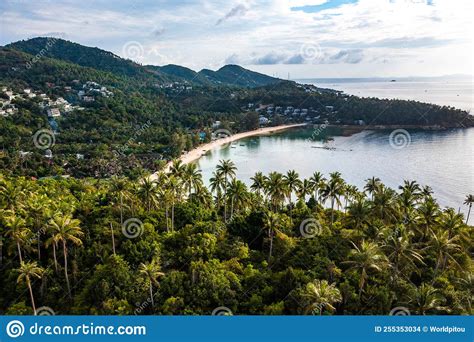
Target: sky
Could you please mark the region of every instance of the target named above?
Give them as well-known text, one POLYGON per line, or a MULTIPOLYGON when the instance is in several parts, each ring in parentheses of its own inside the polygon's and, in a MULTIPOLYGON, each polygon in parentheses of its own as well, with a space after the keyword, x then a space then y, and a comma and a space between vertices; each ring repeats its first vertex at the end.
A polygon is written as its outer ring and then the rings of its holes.
POLYGON ((244 0, 240 1, 186 0, 169 1, 151 0, 78 0, 1 0, 0 5, 0 45, 37 36, 50 36, 59 37, 89 46, 95 46, 140 63, 157 65, 178 64, 197 70, 204 68, 215 70, 226 64, 238 64, 250 69, 283 78, 299 79, 304 78, 436 76, 456 74, 473 74, 473 0, 244 0))

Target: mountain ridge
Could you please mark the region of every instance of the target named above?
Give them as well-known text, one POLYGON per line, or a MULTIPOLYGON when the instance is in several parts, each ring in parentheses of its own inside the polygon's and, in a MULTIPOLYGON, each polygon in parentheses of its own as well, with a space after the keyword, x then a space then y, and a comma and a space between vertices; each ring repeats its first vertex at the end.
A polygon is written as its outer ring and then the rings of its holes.
POLYGON ((283 80, 249 70, 237 65, 226 65, 215 71, 207 69, 203 69, 198 72, 186 67, 174 64, 170 64, 162 66, 150 65, 142 65, 132 60, 120 57, 109 51, 94 47, 85 46, 80 44, 59 38, 43 37, 36 37, 26 40, 22 40, 5 45, 5 48, 18 50, 32 55, 57 59, 92 68, 113 73, 119 75, 124 75, 162 83, 182 81, 199 85, 221 85, 254 88, 284 82, 283 80))

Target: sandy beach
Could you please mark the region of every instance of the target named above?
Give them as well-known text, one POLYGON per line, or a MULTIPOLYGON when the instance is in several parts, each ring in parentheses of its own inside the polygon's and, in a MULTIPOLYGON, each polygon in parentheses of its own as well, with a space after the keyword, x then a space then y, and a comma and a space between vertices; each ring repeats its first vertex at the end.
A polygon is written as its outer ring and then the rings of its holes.
MULTIPOLYGON (((295 124, 261 128, 256 130, 239 133, 223 138, 215 140, 211 142, 201 145, 194 149, 180 156, 180 160, 185 164, 192 162, 198 159, 209 151, 218 147, 247 137, 263 135, 275 133, 284 130, 296 127, 299 127, 307 125, 305 122, 300 124, 295 124)), ((169 162, 165 168, 165 172, 168 172, 172 162, 169 162)))

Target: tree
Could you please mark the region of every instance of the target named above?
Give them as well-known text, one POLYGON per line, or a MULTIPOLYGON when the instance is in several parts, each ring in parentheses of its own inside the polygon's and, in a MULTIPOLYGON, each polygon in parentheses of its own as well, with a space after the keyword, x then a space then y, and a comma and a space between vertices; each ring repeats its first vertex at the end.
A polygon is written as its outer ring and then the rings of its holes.
POLYGON ((137 192, 137 196, 142 202, 147 211, 150 212, 152 208, 155 208, 157 204, 157 200, 159 192, 159 190, 156 185, 156 182, 149 177, 144 177, 146 178, 142 178, 138 186, 137 192))
POLYGON ((469 209, 468 208, 468 213, 466 218, 466 222, 465 223, 467 224, 469 220, 470 213, 471 211, 472 205, 474 202, 474 195, 470 194, 471 195, 467 195, 465 200, 464 203, 466 205, 468 205, 469 209))
POLYGON ((199 170, 196 164, 189 164, 185 165, 184 170, 182 176, 183 182, 183 186, 186 190, 188 194, 188 198, 190 196, 193 190, 196 191, 202 183, 202 179, 201 170, 199 170))
POLYGON ((373 200, 375 192, 377 192, 382 184, 379 178, 373 177, 371 178, 366 180, 366 184, 364 187, 364 191, 365 191, 370 194, 371 194, 373 200))
POLYGON ((260 198, 261 192, 261 191, 265 189, 265 185, 267 181, 266 177, 264 176, 262 172, 258 172, 252 177, 251 178, 252 183, 250 187, 250 188, 257 193, 257 194, 260 198))
POLYGON ((217 172, 222 174, 224 178, 224 221, 227 222, 227 195, 228 181, 228 177, 233 178, 235 177, 235 172, 237 169, 235 165, 232 161, 228 160, 220 160, 219 164, 217 166, 216 170, 217 172))
POLYGON ((343 194, 344 186, 344 181, 340 178, 340 174, 337 172, 331 174, 331 178, 326 184, 322 191, 321 195, 324 203, 326 200, 330 199, 331 205, 331 227, 333 226, 334 218, 334 205, 336 204, 341 205, 339 197, 343 194))
POLYGON ((306 285, 303 296, 309 304, 306 306, 305 311, 306 313, 311 312, 318 311, 319 315, 322 315, 323 310, 326 309, 333 311, 335 310, 334 304, 340 302, 342 299, 341 293, 337 288, 334 283, 329 284, 327 280, 320 280, 316 279, 306 285))
POLYGON ((23 247, 27 246, 32 239, 32 233, 26 226, 26 221, 22 218, 17 215, 13 212, 10 212, 6 219, 6 225, 8 229, 6 235, 11 237, 14 242, 15 242, 20 263, 23 262, 22 253, 22 245, 23 247))
POLYGON ((36 309, 34 297, 31 282, 32 278, 36 278, 41 279, 42 275, 44 271, 43 268, 39 267, 36 262, 28 262, 26 263, 22 261, 20 264, 20 268, 16 271, 20 274, 17 279, 17 283, 20 284, 25 281, 29 290, 30 296, 31 301, 34 314, 36 315, 36 309))
POLYGON ((273 241, 274 237, 279 231, 277 227, 278 225, 279 220, 278 215, 272 212, 269 211, 265 213, 264 220, 264 226, 267 231, 268 236, 270 244, 269 249, 268 260, 269 262, 272 256, 273 246, 273 241))
POLYGON ((291 199, 292 195, 292 194, 296 192, 301 186, 302 182, 299 178, 299 174, 294 170, 289 170, 287 174, 283 176, 284 183, 285 185, 286 195, 288 198, 288 202, 290 206, 290 211, 292 207, 291 199))
POLYGON ((240 180, 233 179, 229 184, 227 192, 230 199, 231 205, 231 219, 234 213, 234 208, 240 209, 246 205, 249 199, 249 194, 248 194, 246 185, 240 180))
POLYGON ((368 272, 371 270, 377 271, 381 271, 383 266, 386 262, 385 256, 380 250, 379 246, 374 242, 367 241, 363 240, 359 246, 351 242, 354 248, 350 251, 349 257, 351 260, 343 262, 344 263, 350 265, 350 269, 358 270, 360 272, 359 285, 359 298, 361 297, 362 291, 366 283, 368 276, 368 272))
POLYGON ((127 180, 124 178, 120 178, 116 176, 115 176, 111 178, 110 187, 110 191, 112 192, 113 196, 115 196, 119 198, 120 210, 120 222, 122 226, 123 224, 123 201, 125 196, 127 195, 129 186, 127 180))
POLYGON ((139 274, 144 278, 146 282, 148 282, 150 298, 152 305, 153 308, 154 306, 153 285, 158 283, 157 282, 158 277, 165 275, 163 274, 165 273, 161 272, 161 267, 159 263, 159 262, 155 261, 155 260, 150 263, 146 264, 142 263, 140 263, 139 268, 139 274))
POLYGON ((80 239, 84 234, 80 227, 80 221, 76 219, 73 219, 71 215, 64 215, 60 213, 54 215, 51 220, 50 219, 49 224, 52 234, 51 239, 51 243, 56 243, 54 244, 62 243, 64 260, 64 271, 68 292, 69 297, 71 297, 71 292, 68 274, 68 252, 67 245, 68 241, 78 246, 82 246, 82 240, 80 239))
POLYGON ((277 172, 271 172, 267 178, 266 187, 266 193, 272 206, 275 211, 280 207, 284 200, 287 192, 286 185, 284 180, 283 175, 277 172))
POLYGON ((408 302, 414 307, 418 314, 425 315, 427 311, 435 309, 441 309, 440 305, 442 302, 442 298, 437 289, 426 283, 422 283, 419 287, 414 287, 409 295, 409 298, 408 302))
POLYGON ((314 192, 314 198, 317 204, 318 200, 318 193, 321 188, 324 187, 324 183, 325 179, 322 173, 320 172, 314 172, 312 176, 311 176, 309 180, 311 184, 311 186, 314 192))

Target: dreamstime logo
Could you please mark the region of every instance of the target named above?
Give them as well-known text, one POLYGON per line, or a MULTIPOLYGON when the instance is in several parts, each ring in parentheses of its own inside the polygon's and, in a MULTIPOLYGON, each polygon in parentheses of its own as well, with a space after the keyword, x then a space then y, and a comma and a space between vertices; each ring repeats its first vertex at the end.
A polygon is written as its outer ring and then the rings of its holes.
POLYGON ((301 235, 305 238, 311 238, 321 234, 322 232, 322 228, 320 222, 314 218, 309 218, 302 221, 299 228, 301 235))
POLYGON ((404 307, 396 307, 392 309, 389 314, 391 316, 410 316, 410 312, 408 308, 404 307))
POLYGON ((37 131, 36 131, 34 135, 33 136, 33 142, 36 148, 43 150, 45 150, 51 148, 55 143, 55 135, 53 131, 51 130, 45 129, 41 129, 37 131))
POLYGON ((321 48, 318 43, 313 43, 311 44, 303 44, 300 49, 300 54, 303 58, 304 59, 308 61, 314 61, 318 60, 322 57, 322 53, 321 48))
POLYGON ((221 306, 216 308, 212 311, 212 315, 215 316, 232 316, 233 314, 231 310, 227 307, 223 306, 221 306))
POLYGON ((140 43, 136 41, 129 41, 124 44, 122 48, 122 54, 124 58, 128 59, 135 60, 143 58, 144 54, 144 49, 141 43, 140 43))
POLYGON ((411 143, 411 136, 409 132, 403 129, 396 129, 390 133, 389 140, 390 145, 395 149, 402 149, 410 145, 411 143))
POLYGON ((136 218, 130 218, 125 221, 122 226, 122 232, 125 237, 132 239, 138 237, 143 233, 143 229, 144 229, 142 221, 136 218))
POLYGON ((6 327, 6 332, 8 336, 12 338, 16 338, 23 335, 25 330, 23 323, 17 320, 13 320, 8 323, 6 327))
POLYGON ((39 307, 35 312, 35 315, 40 316, 54 316, 55 314, 54 310, 49 307, 45 306, 41 306, 43 307, 39 307))

